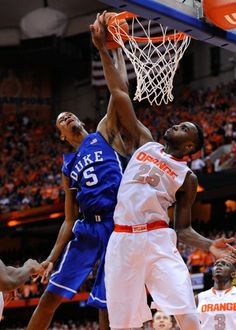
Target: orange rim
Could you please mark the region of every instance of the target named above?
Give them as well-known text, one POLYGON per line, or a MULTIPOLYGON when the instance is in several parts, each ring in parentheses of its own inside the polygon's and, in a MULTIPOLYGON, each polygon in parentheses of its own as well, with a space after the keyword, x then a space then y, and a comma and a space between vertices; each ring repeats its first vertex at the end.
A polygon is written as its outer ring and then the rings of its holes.
MULTIPOLYGON (((121 37, 124 41, 128 41, 131 39, 141 43, 144 43, 150 41, 150 40, 155 43, 159 43, 168 40, 182 40, 188 36, 188 35, 183 32, 179 32, 177 33, 164 36, 166 37, 161 36, 157 37, 151 37, 149 38, 145 37, 141 37, 129 36, 123 33, 121 33, 121 37)), ((114 26, 114 23, 116 20, 129 19, 138 17, 138 15, 125 11, 124 11, 110 18, 108 22, 108 29, 111 34, 116 34, 116 30, 114 26)))

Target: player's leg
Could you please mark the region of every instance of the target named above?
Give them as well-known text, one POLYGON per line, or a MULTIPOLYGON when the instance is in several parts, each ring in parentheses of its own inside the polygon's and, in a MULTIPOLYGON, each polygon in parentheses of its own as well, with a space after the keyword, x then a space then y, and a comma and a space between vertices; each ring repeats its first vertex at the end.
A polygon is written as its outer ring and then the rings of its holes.
POLYGON ((61 303, 63 297, 60 296, 54 293, 47 291, 45 291, 42 296, 39 303, 32 316, 27 328, 29 330, 36 330, 34 329, 41 330, 48 329, 49 326, 51 322, 53 316, 57 308, 61 303))
POLYGON ((90 226, 84 225, 83 226, 76 238, 68 243, 62 256, 60 262, 56 268, 55 272, 51 275, 48 286, 39 303, 29 323, 28 330, 42 330, 47 329, 47 327, 50 323, 55 311, 60 304, 63 297, 70 299, 75 295, 82 284, 92 270, 95 263, 98 257, 98 244, 97 237, 90 234, 90 226))
POLYGON ((91 306, 95 307, 99 309, 99 326, 100 330, 109 330, 109 323, 107 307, 106 302, 106 296, 104 278, 104 263, 105 251, 100 258, 99 266, 97 271, 96 278, 95 282, 89 297, 87 304, 91 306))
POLYGON ((105 276, 104 266, 105 262, 105 257, 107 245, 109 239, 114 227, 113 220, 112 218, 111 221, 107 221, 102 223, 96 223, 96 231, 100 238, 100 249, 98 259, 99 257, 99 264, 96 275, 96 278, 88 300, 87 304, 91 306, 95 307, 99 309, 99 326, 100 330, 109 330, 109 323, 107 307, 106 300, 106 294, 104 278, 105 276))
POLYGON ((200 330, 200 326, 199 319, 198 320, 197 314, 184 314, 180 315, 174 315, 175 318, 181 329, 182 330, 200 330))
POLYGON ((99 309, 99 329, 102 330, 108 330, 110 329, 109 324, 108 312, 107 309, 99 309))
POLYGON ((189 273, 187 268, 176 247, 176 233, 171 229, 159 229, 149 233, 149 244, 147 248, 147 258, 149 261, 147 268, 146 285, 156 305, 167 315, 192 314, 196 313, 196 307, 189 273))
POLYGON ((146 234, 139 234, 138 239, 136 235, 134 234, 119 233, 113 232, 108 243, 105 261, 105 278, 107 301, 110 325, 111 328, 117 328, 121 329, 130 328, 137 328, 142 326, 144 322, 152 318, 149 308, 145 309, 144 301, 147 301, 147 298, 144 285, 145 277, 145 256, 146 234), (147 310, 149 311, 147 316, 147 310))
POLYGON ((100 330, 109 330, 109 323, 107 307, 106 302, 105 283, 104 282, 104 257, 105 253, 101 256, 99 266, 97 271, 96 278, 95 282, 89 297, 87 304, 91 306, 95 307, 99 309, 99 326, 100 330))

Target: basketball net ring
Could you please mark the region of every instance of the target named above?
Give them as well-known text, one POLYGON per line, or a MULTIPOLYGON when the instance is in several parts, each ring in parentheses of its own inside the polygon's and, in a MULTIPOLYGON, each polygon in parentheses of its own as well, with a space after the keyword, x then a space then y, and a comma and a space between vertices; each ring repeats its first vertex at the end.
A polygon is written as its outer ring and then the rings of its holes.
POLYGON ((137 86, 134 99, 140 101, 147 99, 152 106, 153 102, 159 106, 162 102, 166 103, 173 101, 173 96, 172 91, 174 78, 179 62, 190 43, 191 39, 187 34, 165 27, 155 21, 149 20, 146 28, 137 15, 129 12, 122 12, 111 17, 107 23, 107 28, 109 32, 113 37, 114 41, 121 47, 133 66, 137 79, 137 86), (159 26, 160 36, 152 36, 152 23, 159 26), (129 20, 129 30, 128 32, 122 28, 122 24, 118 24, 123 20, 129 20), (143 36, 137 36, 137 25, 143 36))

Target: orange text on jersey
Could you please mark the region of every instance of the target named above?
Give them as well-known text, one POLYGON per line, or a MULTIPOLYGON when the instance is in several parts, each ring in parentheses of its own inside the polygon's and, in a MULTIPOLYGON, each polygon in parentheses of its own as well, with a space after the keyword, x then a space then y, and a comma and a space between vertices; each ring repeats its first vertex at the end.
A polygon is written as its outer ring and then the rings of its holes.
POLYGON ((214 304, 205 304, 201 306, 201 312, 206 312, 223 311, 236 311, 236 303, 218 303, 214 304))
POLYGON ((160 169, 164 171, 174 179, 175 179, 176 176, 177 178, 177 174, 173 171, 164 163, 142 151, 138 153, 136 157, 137 159, 137 160, 145 162, 148 161, 153 163, 159 167, 160 169))

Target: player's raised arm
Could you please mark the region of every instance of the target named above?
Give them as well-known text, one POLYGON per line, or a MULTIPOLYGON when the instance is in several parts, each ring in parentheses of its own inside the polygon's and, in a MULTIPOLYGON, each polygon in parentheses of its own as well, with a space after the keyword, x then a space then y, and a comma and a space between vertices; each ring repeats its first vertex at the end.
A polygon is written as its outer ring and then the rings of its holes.
MULTIPOLYGON (((112 147, 121 155, 125 156, 126 153, 124 143, 122 138, 121 133, 122 126, 119 121, 117 107, 112 94, 111 94, 107 108, 107 112, 106 116, 102 119, 98 125, 97 129, 103 136, 112 147)), ((113 58, 115 66, 119 72, 123 83, 123 89, 128 95, 128 81, 125 63, 124 60, 121 49, 113 50, 113 58)))
POLYGON ((150 131, 141 124, 138 120, 133 109, 133 106, 127 91, 127 85, 123 77, 118 70, 117 70, 109 53, 105 46, 105 31, 106 27, 105 16, 105 11, 100 18, 99 14, 97 15, 98 25, 100 27, 96 30, 94 25, 91 25, 90 28, 92 35, 92 39, 94 44, 99 51, 103 66, 104 73, 108 88, 111 94, 114 105, 118 118, 119 123, 125 130, 128 136, 135 140, 137 145, 141 145, 149 141, 153 141, 150 131))
POLYGON ((114 49, 113 48, 112 53, 114 61, 114 64, 119 73, 120 76, 124 84, 123 89, 125 91, 129 94, 129 84, 127 72, 125 61, 121 47, 114 49))

